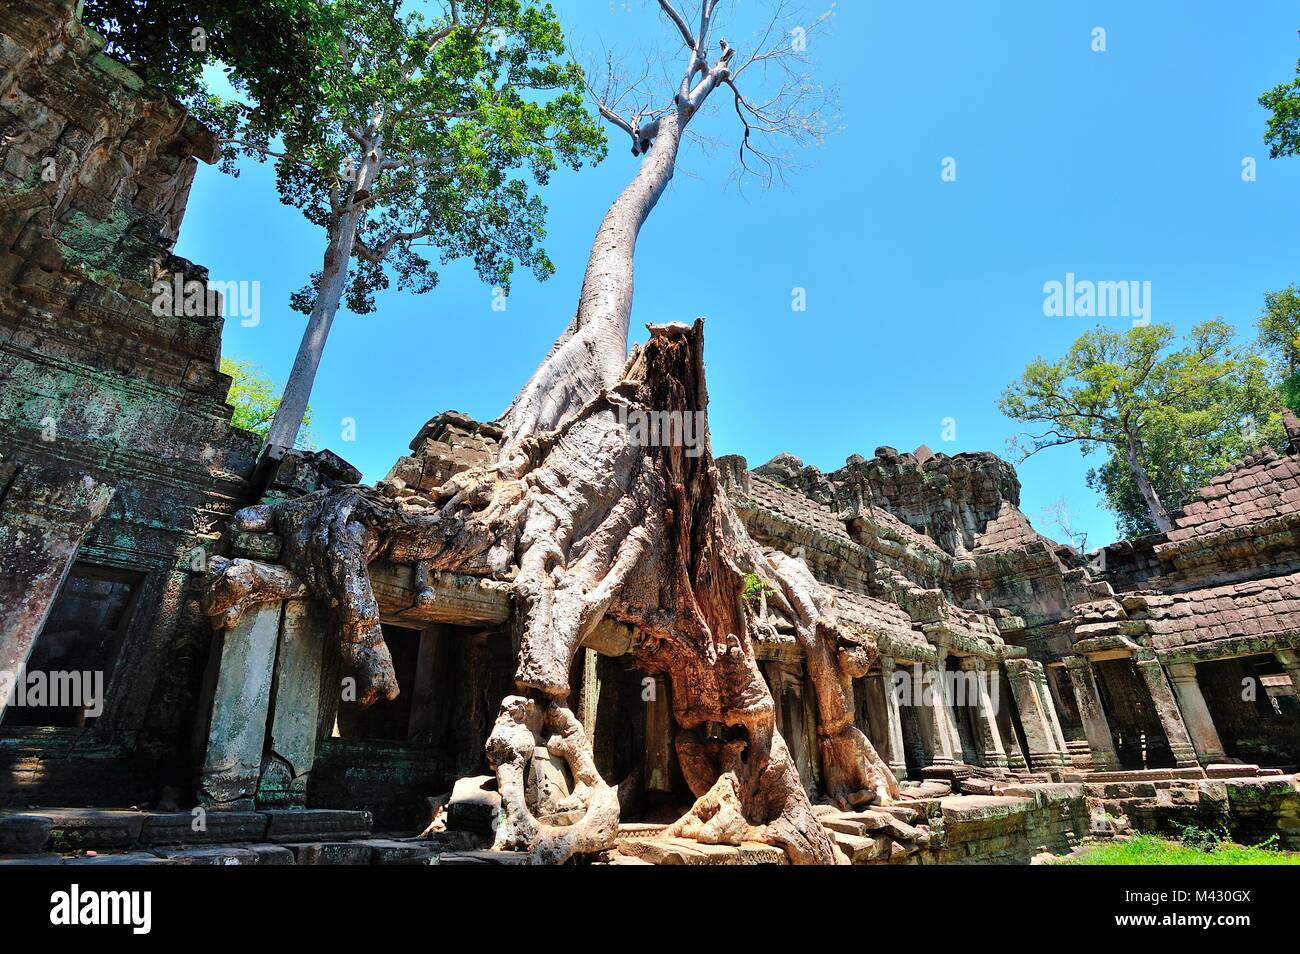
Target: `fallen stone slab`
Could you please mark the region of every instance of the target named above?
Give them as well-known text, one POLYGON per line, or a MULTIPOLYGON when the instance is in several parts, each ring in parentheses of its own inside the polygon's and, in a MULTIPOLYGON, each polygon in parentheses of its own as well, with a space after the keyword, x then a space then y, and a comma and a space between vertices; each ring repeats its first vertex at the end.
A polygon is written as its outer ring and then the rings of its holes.
POLYGON ((290 844, 285 845, 293 854, 297 865, 369 865, 371 861, 372 849, 360 841, 290 844))
POLYGON ((494 776, 483 775, 459 778, 454 785, 447 809, 447 825, 449 829, 493 833, 500 813, 501 799, 496 789, 496 780, 494 776))
POLYGON ((790 862, 784 850, 776 846, 763 843, 745 841, 739 846, 740 856, 740 864, 745 865, 786 865, 790 862))
POLYGON ((380 865, 427 865, 431 863, 431 859, 439 853, 437 846, 426 840, 407 840, 374 838, 360 841, 356 843, 369 849, 371 853, 371 864, 380 865))
POLYGON ((104 866, 127 865, 152 865, 175 864, 172 860, 144 851, 134 851, 130 852, 110 853, 64 857, 63 865, 81 865, 104 866))
POLYGON ((47 842, 53 823, 52 819, 46 816, 30 814, 0 814, 0 855, 31 853, 40 852, 47 842))
POLYGON ((48 853, 25 853, 21 854, 0 855, 0 867, 9 866, 42 865, 60 865, 65 860, 60 855, 48 853))
POLYGON ((1251 764, 1214 763, 1204 767, 1205 777, 1216 779, 1243 778, 1252 778, 1259 775, 1259 766, 1251 764))
POLYGON ((867 831, 883 827, 883 821, 869 829, 861 820, 842 814, 840 815, 830 815, 822 816, 819 820, 820 824, 831 832, 851 836, 861 836, 867 831))
POLYGON ((1087 773, 1081 777, 1088 782, 1165 781, 1180 779, 1194 780, 1205 777, 1205 771, 1199 767, 1179 768, 1095 772, 1087 773))
POLYGON ((139 840, 144 821, 144 814, 138 811, 82 808, 62 808, 39 811, 39 815, 51 819, 50 844, 57 850, 125 848, 136 844, 139 840))
POLYGON ((893 841, 885 835, 873 836, 859 836, 837 832, 834 836, 835 842, 853 864, 865 864, 890 857, 893 841))
POLYGON ((259 863, 258 855, 247 847, 225 846, 208 846, 176 849, 156 849, 151 853, 176 865, 224 866, 251 866, 259 863))
POLYGON ((142 844, 155 845, 218 844, 249 841, 259 841, 267 835, 268 817, 265 813, 215 810, 210 809, 197 814, 188 811, 145 813, 140 838, 142 844))
POLYGON ((950 795, 954 789, 951 781, 940 779, 928 779, 918 784, 909 784, 902 787, 900 794, 903 799, 922 800, 944 797, 950 795))
POLYGON ((612 855, 606 863, 609 865, 632 866, 649 866, 650 862, 638 857, 630 855, 626 855, 616 851, 612 855))
POLYGON ((619 849, 622 853, 643 859, 651 864, 662 865, 702 865, 707 863, 707 858, 704 853, 698 850, 695 842, 683 839, 637 838, 629 838, 619 842, 619 849))
POLYGON ((369 837, 371 833, 372 817, 370 812, 334 809, 287 809, 265 811, 268 821, 266 840, 276 843, 321 841, 334 841, 369 837))
POLYGON ((1084 788, 1087 794, 1106 799, 1148 798, 1155 796, 1157 786, 1152 782, 1111 782, 1109 783, 1085 783, 1084 788))
POLYGON ((449 851, 460 852, 486 850, 490 849, 492 842, 492 836, 487 833, 464 831, 451 831, 433 832, 422 839, 436 854, 449 851))
POLYGON ((293 865, 297 863, 293 852, 284 846, 269 844, 252 844, 245 847, 256 855, 256 865, 293 865))

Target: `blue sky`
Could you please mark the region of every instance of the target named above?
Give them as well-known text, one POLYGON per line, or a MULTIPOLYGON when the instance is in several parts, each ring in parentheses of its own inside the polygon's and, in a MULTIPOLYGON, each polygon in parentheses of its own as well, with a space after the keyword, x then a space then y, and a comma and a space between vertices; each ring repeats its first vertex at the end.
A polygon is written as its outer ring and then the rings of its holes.
MULTIPOLYGON (((705 316, 713 451, 744 454, 752 467, 785 450, 828 471, 885 443, 907 451, 924 442, 942 453, 1004 449, 1017 427, 996 410, 997 395, 1035 355, 1057 356, 1095 320, 1043 316, 1043 283, 1073 272, 1081 279, 1151 281, 1151 318, 1183 328, 1218 315, 1252 335, 1264 292, 1300 280, 1300 160, 1268 160, 1258 93, 1292 77, 1299 50, 1295 4, 958 2, 892 3, 841 0, 832 33, 812 46, 818 80, 838 91, 841 130, 800 157, 805 165, 784 187, 740 192, 731 184, 736 127, 727 109, 700 120, 728 144, 710 158, 692 151, 643 232, 637 262, 633 337, 644 337, 643 324, 705 316), (943 158, 956 158, 957 181, 941 181, 943 158), (1242 181, 1243 158, 1258 160, 1257 181, 1242 181), (1091 51, 1094 26, 1106 29, 1106 52, 1091 51), (790 309, 795 287, 807 289, 807 311, 790 309), (943 441, 944 418, 956 419, 956 441, 943 441)), ((547 283, 520 276, 503 313, 464 265, 448 267, 433 294, 381 294, 377 314, 337 318, 312 397, 315 438, 379 480, 428 417, 451 407, 487 420, 501 413, 574 311, 589 242, 607 205, 637 168, 624 139, 611 138, 610 156, 599 168, 557 176, 545 196, 551 211, 547 247, 559 270, 547 283), (344 440, 344 418, 355 420, 355 440, 344 440)), ((287 375, 306 319, 287 308, 288 296, 321 264, 324 235, 276 197, 271 167, 247 162, 239 179, 200 169, 177 252, 208 267, 214 279, 261 281, 262 319, 257 327, 225 326, 224 354, 254 362, 279 383, 287 375)), ((1023 509, 1039 529, 1054 536, 1042 508, 1062 498, 1092 547, 1115 538, 1114 520, 1083 482, 1089 464, 1074 448, 1058 448, 1022 464, 1023 509)), ((644 36, 647 46, 670 35, 651 0, 554 0, 579 47, 595 49, 603 37, 644 36)), ((736 0, 747 13, 763 0, 736 0)))

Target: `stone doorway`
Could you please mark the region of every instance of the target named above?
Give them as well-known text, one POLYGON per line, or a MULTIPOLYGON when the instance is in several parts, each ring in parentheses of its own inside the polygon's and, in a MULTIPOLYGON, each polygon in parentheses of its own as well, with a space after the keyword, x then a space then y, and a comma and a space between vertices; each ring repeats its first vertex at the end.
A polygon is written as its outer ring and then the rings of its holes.
POLYGON ((93 724, 102 712, 115 667, 128 633, 145 577, 142 572, 78 561, 71 567, 27 660, 24 674, 30 691, 25 693, 26 705, 9 705, 3 712, 3 727, 56 727, 83 728, 93 724), (72 688, 80 700, 62 697, 72 688), (44 687, 39 697, 35 694, 36 680, 44 687))
POLYGON ((1175 766, 1175 760, 1148 688, 1131 657, 1093 662, 1096 681, 1121 767, 1127 769, 1167 768, 1175 766))
POLYGON ((1269 766, 1293 765, 1300 761, 1300 705, 1294 705, 1295 697, 1286 692, 1290 677, 1275 656, 1269 653, 1200 663, 1196 665, 1197 679, 1226 754, 1230 757, 1269 766))

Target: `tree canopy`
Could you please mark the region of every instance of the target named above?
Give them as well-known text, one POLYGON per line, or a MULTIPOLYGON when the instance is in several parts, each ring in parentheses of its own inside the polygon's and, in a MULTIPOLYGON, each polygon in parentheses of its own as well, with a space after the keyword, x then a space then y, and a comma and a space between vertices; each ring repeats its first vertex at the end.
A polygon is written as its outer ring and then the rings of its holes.
POLYGON ((1269 357, 1280 380, 1279 386, 1285 403, 1294 410, 1300 411, 1300 286, 1292 285, 1278 291, 1266 294, 1264 311, 1259 318, 1259 344, 1264 353, 1269 357))
POLYGON ((1280 440, 1280 400, 1268 379, 1264 360, 1250 348, 1235 345, 1233 328, 1219 319, 1195 326, 1180 344, 1173 326, 1150 325, 1121 332, 1100 327, 1081 336, 1058 362, 1038 357, 1004 393, 999 406, 1012 419, 1045 425, 1014 443, 1023 459, 1049 447, 1076 444, 1084 454, 1104 449, 1109 460, 1089 475, 1090 485, 1101 491, 1127 534, 1169 529, 1169 513, 1206 481, 1266 442, 1280 440))
POLYGON ((438 285, 438 267, 464 258, 484 281, 507 295, 517 266, 544 280, 555 270, 543 246, 546 210, 538 193, 561 165, 576 170, 605 156, 604 132, 585 107, 583 71, 571 60, 555 10, 540 0, 442 0, 404 11, 402 0, 273 0, 258 4, 164 0, 145 9, 132 0, 93 0, 86 19, 110 38, 109 50, 141 68, 149 78, 182 95, 196 116, 218 132, 222 145, 222 168, 236 174, 239 158, 274 159, 279 197, 327 232, 322 266, 289 302, 310 318, 267 441, 281 447, 293 444, 335 314, 342 304, 360 315, 376 309, 375 295, 395 279, 398 290, 425 293, 438 285), (222 66, 236 95, 216 96, 205 82, 205 69, 222 66), (203 30, 204 50, 191 50, 194 30, 203 30))
POLYGON ((106 52, 128 64, 146 80, 166 91, 199 113, 204 109, 209 89, 203 73, 208 66, 224 68, 232 83, 258 108, 268 112, 291 112, 295 104, 311 97, 318 83, 318 66, 331 52, 326 42, 328 6, 308 0, 172 0, 85 0, 82 21, 106 38, 106 52))
POLYGON ((1300 60, 1296 68, 1297 78, 1288 83, 1279 84, 1259 97, 1259 104, 1272 112, 1266 124, 1265 141, 1270 146, 1270 157, 1275 158, 1300 154, 1300 60))

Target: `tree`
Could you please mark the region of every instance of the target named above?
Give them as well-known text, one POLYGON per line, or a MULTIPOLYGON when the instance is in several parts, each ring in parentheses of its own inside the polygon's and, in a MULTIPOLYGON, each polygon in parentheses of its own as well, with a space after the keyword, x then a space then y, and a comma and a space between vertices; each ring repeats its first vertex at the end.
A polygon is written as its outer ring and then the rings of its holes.
MULTIPOLYGON (((220 362, 220 372, 231 377, 231 385, 225 401, 235 409, 231 420, 234 426, 254 433, 265 438, 280 403, 280 397, 276 394, 273 382, 252 361, 239 361, 223 356, 220 362)), ((311 411, 308 407, 303 420, 303 428, 299 433, 297 446, 301 449, 311 449, 313 443, 310 436, 311 411)))
POLYGON ((1106 493, 1108 505, 1129 519, 1129 527, 1165 531, 1172 526, 1169 512, 1210 477, 1264 441, 1261 432, 1278 424, 1277 398, 1267 383, 1263 360, 1248 349, 1233 345, 1233 328, 1218 319, 1193 327, 1182 347, 1173 347, 1177 333, 1170 325, 1137 326, 1123 333, 1100 328, 1080 336, 1063 359, 1052 363, 1040 357, 1028 365, 1021 379, 1004 390, 999 409, 1013 420, 1046 424, 1040 432, 1022 434, 1028 445, 1013 441, 1023 460, 1049 447, 1076 444, 1085 455, 1101 447, 1111 454, 1108 463, 1090 477, 1090 484, 1106 493), (1134 511, 1134 491, 1144 513, 1134 511))
MULTIPOLYGON (((775 705, 754 656, 754 636, 776 630, 778 613, 802 645, 816 699, 823 784, 828 797, 844 806, 895 798, 899 785, 853 720, 851 680, 866 674, 875 654, 870 635, 840 626, 831 600, 802 559, 756 545, 736 517, 708 443, 702 322, 651 326, 649 342, 627 354, 634 251, 639 232, 672 177, 684 132, 712 94, 725 87, 741 125, 744 161, 766 171, 759 141, 773 134, 805 139, 818 127, 810 81, 800 67, 808 31, 825 20, 783 21, 784 3, 745 57, 723 40, 716 58, 708 57, 718 4, 703 0, 688 19, 668 0, 658 5, 685 57, 680 82, 622 113, 617 96, 598 96, 601 114, 629 136, 641 167, 610 207, 593 241, 576 314, 502 420, 506 430, 496 461, 453 476, 429 506, 380 487, 335 488, 238 513, 236 527, 280 535, 285 573, 253 577, 219 558, 211 562, 205 609, 228 625, 249 607, 303 587, 334 614, 345 664, 356 677, 362 704, 397 693, 369 574, 369 562, 381 558, 414 565, 416 581, 440 570, 510 579, 519 634, 516 694, 504 699, 486 748, 503 803, 496 847, 527 850, 538 862, 609 849, 618 834, 618 794, 596 771, 589 739, 569 707, 571 664, 579 646, 606 620, 635 632, 631 653, 644 672, 664 675, 671 689, 677 759, 697 802, 667 833, 726 845, 754 839, 781 846, 795 864, 846 860, 819 824, 775 720, 775 705), (582 817, 562 827, 535 818, 527 806, 523 785, 529 760, 539 744, 567 761, 577 782, 582 817), (648 443, 628 424, 651 414, 661 419, 705 422, 698 455, 670 437, 648 443), (766 599, 745 600, 753 578, 766 599)), ((683 257, 683 274, 706 266, 711 233, 703 228, 683 257)))
POLYGON ((658 3, 679 41, 685 65, 675 86, 656 84, 652 57, 638 79, 632 80, 608 52, 601 86, 586 85, 603 118, 629 139, 631 156, 644 158, 637 174, 610 207, 597 232, 585 272, 577 312, 551 352, 505 413, 508 451, 533 432, 551 430, 599 391, 619 381, 626 355, 633 289, 633 261, 639 233, 675 174, 680 148, 691 124, 718 90, 725 89, 742 128, 739 158, 743 170, 768 181, 780 171, 783 157, 757 141, 784 141, 798 145, 820 142, 825 132, 822 90, 808 77, 806 49, 832 18, 832 11, 802 22, 783 0, 774 4, 775 14, 758 33, 751 54, 735 60, 736 48, 720 39, 717 54, 710 56, 711 34, 716 26, 717 0, 700 0, 697 16, 685 17, 670 0, 658 3), (748 97, 741 91, 749 80, 765 94, 748 97))
POLYGON ((149 82, 167 91, 200 115, 212 107, 203 69, 209 66, 224 66, 233 84, 263 113, 291 114, 295 104, 313 96, 319 81, 316 66, 329 51, 321 4, 306 0, 161 0, 85 0, 82 21, 106 38, 105 51, 126 63, 149 82))
POLYGON ((1260 96, 1258 103, 1272 112, 1266 126, 1265 141, 1269 146, 1271 159, 1300 154, 1300 61, 1297 61, 1297 78, 1289 83, 1280 84, 1260 96))
MULTIPOLYGON (((1285 440, 1278 413, 1278 396, 1260 369, 1245 375, 1224 409, 1225 419, 1215 422, 1210 411, 1204 417, 1192 414, 1165 415, 1152 425, 1143 444, 1143 463, 1155 490, 1168 512, 1182 506, 1195 491, 1262 446, 1284 447, 1285 440)), ((1087 472, 1088 485, 1103 495, 1108 509, 1115 513, 1120 534, 1127 539, 1159 531, 1123 456, 1112 453, 1104 464, 1087 472)))
POLYGON ((529 182, 543 187, 560 163, 574 169, 603 156, 605 139, 584 108, 581 70, 566 57, 562 32, 551 7, 528 0, 446 0, 429 21, 418 11, 403 13, 400 4, 336 0, 316 5, 333 49, 318 62, 319 90, 292 115, 251 109, 238 102, 216 103, 208 119, 222 129, 229 164, 240 154, 275 159, 279 194, 328 234, 322 267, 291 302, 310 317, 267 442, 272 446, 290 446, 301 421, 332 323, 342 301, 356 314, 373 311, 375 291, 388 287, 390 268, 400 289, 421 293, 434 289, 439 275, 421 249, 433 248, 442 262, 469 258, 481 279, 507 293, 516 264, 545 279, 554 269, 542 246, 545 209, 529 182))
POLYGON ((1264 353, 1269 356, 1280 379, 1279 387, 1285 404, 1294 410, 1300 411, 1300 286, 1292 285, 1284 289, 1265 294, 1265 309, 1259 319, 1259 344, 1264 353))

